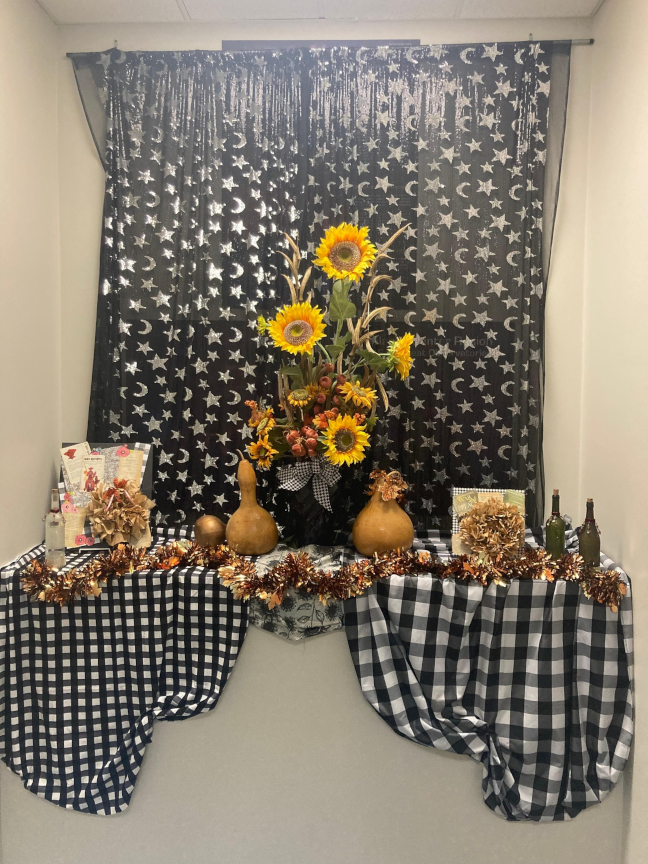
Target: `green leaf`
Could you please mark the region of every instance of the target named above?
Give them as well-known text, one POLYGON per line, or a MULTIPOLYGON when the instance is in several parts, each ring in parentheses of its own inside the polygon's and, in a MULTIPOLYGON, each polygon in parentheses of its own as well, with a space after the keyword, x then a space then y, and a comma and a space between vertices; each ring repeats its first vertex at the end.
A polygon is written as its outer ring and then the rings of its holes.
POLYGON ((351 334, 347 332, 343 335, 337 338, 334 343, 325 347, 332 361, 336 360, 339 355, 343 352, 346 346, 351 340, 351 334))
POLYGON ((329 318, 331 322, 343 321, 356 315, 356 306, 348 299, 349 285, 342 281, 338 280, 333 285, 332 295, 329 307, 329 318))
POLYGON ((387 359, 381 355, 367 350, 361 349, 357 353, 368 367, 378 372, 383 372, 387 370, 389 365, 387 359))
POLYGON ((268 434, 268 438, 273 447, 279 452, 275 458, 275 459, 279 459, 288 452, 290 448, 283 433, 285 430, 280 427, 274 426, 268 434))
POLYGON ((280 374, 285 375, 297 381, 300 386, 304 386, 302 370, 299 366, 294 365, 292 366, 285 366, 280 369, 280 374))

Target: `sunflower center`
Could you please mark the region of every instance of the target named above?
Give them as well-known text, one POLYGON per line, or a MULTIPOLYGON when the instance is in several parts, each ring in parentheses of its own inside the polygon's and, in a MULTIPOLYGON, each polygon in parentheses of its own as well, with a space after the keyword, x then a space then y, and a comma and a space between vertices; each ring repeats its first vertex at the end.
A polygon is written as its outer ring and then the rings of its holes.
POLYGON ((329 254, 329 257, 332 263, 337 269, 351 271, 360 263, 362 257, 360 249, 355 243, 348 241, 341 241, 333 246, 329 254))
POLYGON ((283 332, 284 339, 291 345, 298 346, 305 344, 312 336, 314 331, 311 325, 305 320, 297 319, 288 323, 283 332))
POLYGON ((351 430, 344 428, 337 431, 335 435, 335 443, 337 451, 342 453, 349 452, 355 445, 355 436, 351 430))

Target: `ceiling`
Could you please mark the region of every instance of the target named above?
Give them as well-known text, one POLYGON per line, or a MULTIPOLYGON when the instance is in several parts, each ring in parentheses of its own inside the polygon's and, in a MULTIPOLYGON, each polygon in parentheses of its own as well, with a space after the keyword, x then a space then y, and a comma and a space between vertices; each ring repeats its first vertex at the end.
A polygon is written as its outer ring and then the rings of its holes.
POLYGON ((400 0, 396 3, 392 0, 271 0, 149 0, 37 0, 55 22, 63 24, 121 23, 209 22, 238 20, 289 19, 346 19, 391 20, 538 18, 560 18, 587 17, 593 15, 603 0, 400 0))

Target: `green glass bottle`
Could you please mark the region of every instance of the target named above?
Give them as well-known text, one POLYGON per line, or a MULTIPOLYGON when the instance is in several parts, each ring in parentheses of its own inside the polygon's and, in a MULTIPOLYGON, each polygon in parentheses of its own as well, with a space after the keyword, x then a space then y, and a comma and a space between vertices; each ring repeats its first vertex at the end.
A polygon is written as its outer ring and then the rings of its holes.
POLYGON ((579 530, 579 552, 583 559, 585 564, 596 567, 600 567, 600 534, 594 518, 594 504, 593 499, 588 498, 586 508, 586 517, 585 521, 579 530))
POLYGON ((560 514, 559 490, 554 488, 552 499, 552 512, 546 524, 546 549, 553 560, 557 560, 564 554, 565 548, 565 523, 560 514))

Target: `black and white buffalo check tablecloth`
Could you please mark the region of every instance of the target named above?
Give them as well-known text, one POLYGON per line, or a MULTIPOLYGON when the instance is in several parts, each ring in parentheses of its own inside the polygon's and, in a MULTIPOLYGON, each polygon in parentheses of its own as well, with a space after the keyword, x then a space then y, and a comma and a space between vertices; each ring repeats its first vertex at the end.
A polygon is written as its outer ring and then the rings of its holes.
MULTIPOLYGON (((629 592, 618 615, 585 599, 574 583, 523 582, 487 589, 426 576, 393 577, 345 605, 347 636, 362 689, 367 700, 399 734, 421 743, 471 756, 483 763, 486 804, 510 820, 565 819, 604 797, 611 790, 627 760, 632 734, 632 616, 629 592)), ((3 570, 0 582, 0 755, 29 790, 65 808, 108 815, 127 808, 155 720, 181 720, 214 708, 245 636, 249 610, 221 586, 214 572, 201 567, 142 572, 109 581, 100 596, 64 607, 29 601, 20 585, 20 569, 44 551, 39 547, 3 570)), ((296 596, 281 625, 289 639, 329 632, 344 625, 342 608, 326 608, 296 596)), ((416 546, 443 556, 449 554, 448 543, 433 532, 417 538, 416 546)), ((321 563, 340 564, 359 556, 348 546, 322 552, 321 563)), ((187 535, 178 529, 159 533, 156 544, 187 535)), ((282 630, 257 610, 258 625, 277 633, 282 630)), ((93 552, 74 551, 67 561, 76 566, 93 552)), ((271 566, 280 549, 257 561, 257 566, 271 566)))
MULTIPOLYGON (((398 734, 422 744, 468 756, 482 763, 485 803, 499 815, 511 821, 566 820, 603 799, 616 784, 628 758, 633 729, 632 654, 632 612, 630 586, 618 614, 585 598, 576 584, 567 582, 515 581, 509 587, 458 583, 427 576, 394 576, 375 585, 367 594, 345 604, 347 638, 362 690, 369 703, 398 734)), ((614 567, 612 560, 602 556, 602 568, 614 567)))
MULTIPOLYGON (((68 607, 29 601, 20 585, 20 569, 44 551, 39 547, 2 571, 0 586, 0 752, 6 765, 20 777, 27 789, 63 807, 107 816, 127 808, 155 720, 180 720, 214 709, 234 663, 247 628, 247 608, 220 584, 215 571, 194 567, 136 573, 109 581, 98 598, 77 601, 68 607)), ((67 560, 73 566, 84 562, 83 553, 73 552, 67 560)), ((157 543, 168 542, 169 534, 157 538, 157 543)))

